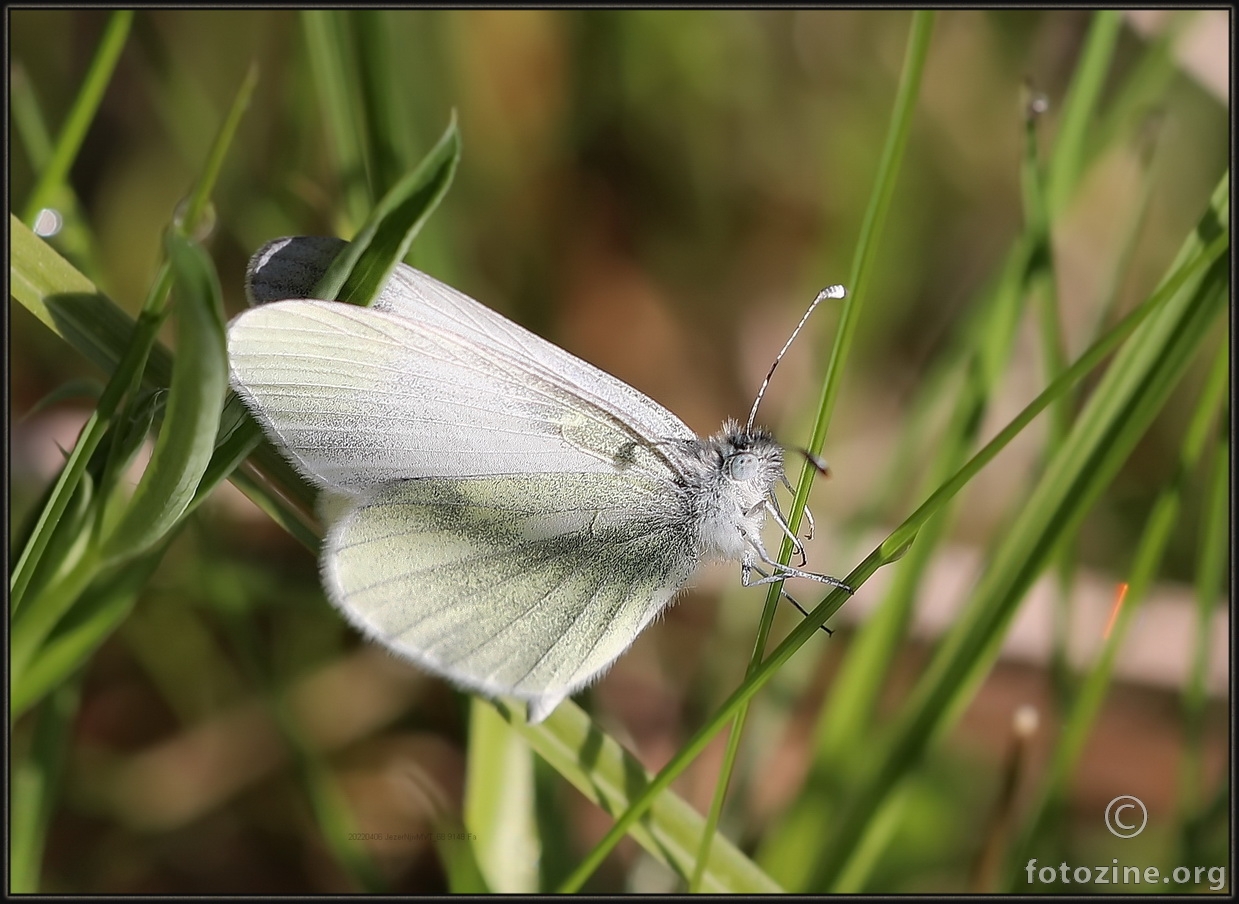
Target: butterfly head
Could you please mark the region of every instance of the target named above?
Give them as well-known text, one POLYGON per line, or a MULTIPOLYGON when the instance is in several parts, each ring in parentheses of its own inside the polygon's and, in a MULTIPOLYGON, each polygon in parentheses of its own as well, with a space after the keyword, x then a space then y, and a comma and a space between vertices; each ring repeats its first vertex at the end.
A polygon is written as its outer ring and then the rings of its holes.
POLYGON ((721 476, 744 496, 747 488, 756 494, 755 500, 764 499, 783 474, 783 450, 770 433, 762 428, 742 427, 735 421, 728 421, 723 426, 722 430, 710 440, 718 457, 718 463, 721 476))
POLYGON ((783 451, 771 434, 760 428, 743 427, 729 420, 716 435, 695 442, 695 466, 687 469, 693 484, 685 498, 691 501, 701 552, 708 557, 739 560, 750 547, 746 538, 759 534, 774 487, 783 477, 783 451))

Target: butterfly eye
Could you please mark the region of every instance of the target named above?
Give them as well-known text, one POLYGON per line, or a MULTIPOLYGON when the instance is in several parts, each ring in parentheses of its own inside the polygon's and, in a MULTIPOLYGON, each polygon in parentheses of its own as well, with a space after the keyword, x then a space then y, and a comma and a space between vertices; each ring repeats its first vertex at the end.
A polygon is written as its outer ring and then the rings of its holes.
POLYGON ((729 457, 725 464, 725 472, 730 479, 737 482, 745 482, 751 480, 756 476, 759 466, 757 457, 749 452, 740 452, 729 457))

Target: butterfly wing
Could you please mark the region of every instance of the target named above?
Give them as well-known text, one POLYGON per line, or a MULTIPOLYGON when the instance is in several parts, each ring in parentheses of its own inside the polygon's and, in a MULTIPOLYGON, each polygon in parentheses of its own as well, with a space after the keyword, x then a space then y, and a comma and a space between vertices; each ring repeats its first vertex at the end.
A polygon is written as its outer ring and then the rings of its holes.
POLYGON ((331 597, 357 628, 418 664, 465 687, 490 695, 507 694, 531 701, 530 721, 540 721, 563 699, 604 672, 687 580, 693 553, 670 508, 665 488, 653 482, 616 475, 561 474, 394 482, 368 498, 354 499, 327 534, 323 564, 324 582, 331 597))
POLYGON ((683 424, 667 423, 668 433, 650 433, 661 426, 638 422, 599 389, 602 380, 620 382, 598 370, 595 384, 578 384, 542 363, 437 327, 386 312, 331 302, 291 300, 272 303, 240 314, 229 327, 231 383, 264 427, 304 475, 326 488, 341 491, 363 490, 391 480, 425 477, 465 477, 515 473, 610 472, 616 469, 651 468, 669 482, 675 479, 674 461, 660 443, 692 436, 683 424))
MULTIPOLYGON (((489 360, 477 362, 478 373, 454 373, 466 383, 481 383, 480 376, 493 361, 519 382, 551 383, 551 395, 568 400, 573 411, 589 406, 618 427, 622 442, 696 438, 692 431, 669 410, 627 384, 545 340, 457 290, 407 265, 398 264, 372 306, 364 310, 384 312, 423 331, 452 340, 460 354, 483 352, 489 360)), ((254 305, 307 297, 345 242, 331 237, 289 237, 270 242, 254 255, 247 274, 247 292, 254 305)), ((490 399, 502 403, 506 399, 500 395, 490 399)))

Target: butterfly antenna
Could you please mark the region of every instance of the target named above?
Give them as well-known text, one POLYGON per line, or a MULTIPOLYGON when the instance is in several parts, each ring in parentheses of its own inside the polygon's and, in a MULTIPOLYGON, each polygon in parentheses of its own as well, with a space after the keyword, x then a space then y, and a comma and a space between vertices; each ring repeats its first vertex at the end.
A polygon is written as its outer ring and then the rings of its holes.
POLYGON ((816 307, 824 300, 829 298, 840 299, 844 297, 846 293, 844 287, 840 285, 832 285, 822 290, 813 301, 781 350, 776 357, 759 390, 746 425, 746 429, 751 429, 754 423, 758 407, 776 369, 782 358, 816 307))

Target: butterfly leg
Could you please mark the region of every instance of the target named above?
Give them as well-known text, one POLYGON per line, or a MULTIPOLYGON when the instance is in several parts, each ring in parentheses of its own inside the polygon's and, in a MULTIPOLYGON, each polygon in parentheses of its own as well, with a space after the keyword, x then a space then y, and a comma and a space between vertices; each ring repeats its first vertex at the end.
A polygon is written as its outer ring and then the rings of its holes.
MULTIPOLYGON (((806 534, 805 541, 812 541, 815 531, 814 517, 806 504, 803 511, 807 522, 806 534)), ((787 476, 783 473, 782 478, 783 485, 794 495, 796 491, 787 476)))
MULTIPOLYGON (((804 518, 809 521, 808 529, 805 527, 804 540, 813 540, 813 513, 809 509, 809 505, 804 505, 804 518)), ((814 463, 818 467, 818 471, 830 477, 830 469, 825 467, 825 462, 817 461, 809 457, 809 461, 814 463)), ((787 474, 783 474, 783 484, 789 494, 795 495, 795 488, 787 478, 787 474)))
POLYGON ((805 540, 810 541, 813 539, 815 531, 814 519, 810 510, 807 505, 806 505, 803 511, 807 523, 805 540))
MULTIPOLYGON (((769 578, 768 574, 753 564, 750 558, 742 562, 742 585, 746 587, 755 586, 763 582, 750 582, 750 576, 754 571, 763 578, 769 578)), ((796 599, 784 589, 780 588, 781 596, 787 599, 803 616, 808 617, 809 613, 796 599)), ((833 634, 833 630, 823 624, 818 627, 829 635, 833 634)))
POLYGON ((758 585, 770 583, 792 577, 797 577, 809 579, 841 589, 850 595, 854 592, 845 582, 830 576, 805 571, 782 564, 771 558, 758 538, 746 534, 745 539, 758 555, 762 562, 771 567, 772 573, 752 583, 758 585))
POLYGON ((785 536, 793 542, 793 552, 800 555, 802 568, 807 562, 807 556, 802 544, 792 531, 782 515, 772 491, 768 500, 756 507, 753 513, 762 505, 780 527, 785 536))

